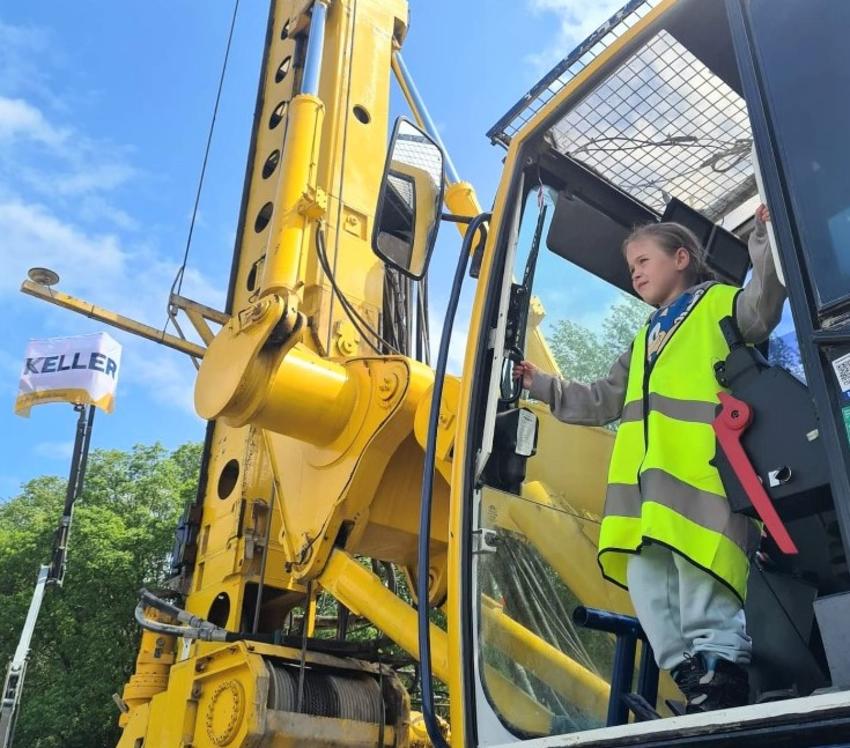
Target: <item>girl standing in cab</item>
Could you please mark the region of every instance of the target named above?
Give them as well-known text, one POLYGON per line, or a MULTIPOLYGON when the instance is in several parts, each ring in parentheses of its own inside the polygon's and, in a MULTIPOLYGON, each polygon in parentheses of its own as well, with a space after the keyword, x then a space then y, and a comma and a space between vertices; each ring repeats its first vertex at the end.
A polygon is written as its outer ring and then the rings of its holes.
POLYGON ((733 316, 746 343, 762 342, 779 321, 785 294, 776 273, 767 238, 768 209, 763 204, 756 210, 756 225, 748 244, 754 272, 744 289, 717 282, 706 265, 703 247, 686 227, 671 222, 637 227, 622 246, 635 292, 655 309, 627 352, 618 357, 607 377, 588 385, 547 375, 526 360, 515 365, 514 372, 532 397, 548 403, 555 418, 572 424, 601 425, 620 419, 610 466, 597 558, 604 578, 629 590, 634 608, 661 669, 669 670, 687 700, 687 711, 696 712, 747 704, 749 680, 744 666, 750 663, 752 644, 746 630, 744 609, 750 558, 759 545, 760 531, 753 519, 731 512, 717 469, 710 463, 716 452, 712 424, 718 400, 714 364, 725 359, 730 351, 718 325, 724 317, 733 316))

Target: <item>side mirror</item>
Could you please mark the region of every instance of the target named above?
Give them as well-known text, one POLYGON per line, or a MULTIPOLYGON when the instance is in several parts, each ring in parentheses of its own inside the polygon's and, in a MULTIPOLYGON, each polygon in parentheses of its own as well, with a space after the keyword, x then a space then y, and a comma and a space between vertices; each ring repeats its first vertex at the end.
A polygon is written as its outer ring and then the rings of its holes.
POLYGON ((406 119, 398 118, 395 124, 379 193, 372 239, 373 250, 386 263, 412 279, 419 280, 425 275, 436 237, 442 210, 444 178, 444 158, 441 148, 426 134, 406 119))

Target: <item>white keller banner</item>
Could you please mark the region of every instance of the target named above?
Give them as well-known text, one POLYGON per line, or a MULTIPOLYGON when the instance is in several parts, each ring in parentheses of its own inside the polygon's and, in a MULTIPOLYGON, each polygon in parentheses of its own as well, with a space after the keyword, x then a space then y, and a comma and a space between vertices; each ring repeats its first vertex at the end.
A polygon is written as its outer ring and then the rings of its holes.
POLYGON ((92 404, 107 412, 112 412, 121 359, 121 345, 105 332, 79 336, 33 340, 28 343, 15 406, 15 413, 27 417, 33 405, 54 402, 68 402, 78 404, 92 404))

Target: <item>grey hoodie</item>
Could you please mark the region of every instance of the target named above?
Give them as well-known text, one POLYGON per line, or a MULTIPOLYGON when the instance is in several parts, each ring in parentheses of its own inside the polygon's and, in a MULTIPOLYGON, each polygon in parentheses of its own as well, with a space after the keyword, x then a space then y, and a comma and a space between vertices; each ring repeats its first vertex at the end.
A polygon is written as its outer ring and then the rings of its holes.
MULTIPOLYGON (((535 372, 529 392, 532 398, 548 403, 554 416, 564 422, 582 425, 603 425, 619 418, 623 407, 631 355, 631 347, 615 361, 607 377, 590 384, 584 384, 559 378, 542 372, 535 372)), ((748 244, 753 270, 750 280, 737 297, 735 308, 735 317, 744 340, 749 343, 758 343, 766 339, 771 331, 779 322, 786 291, 778 279, 764 224, 757 220, 748 244)))

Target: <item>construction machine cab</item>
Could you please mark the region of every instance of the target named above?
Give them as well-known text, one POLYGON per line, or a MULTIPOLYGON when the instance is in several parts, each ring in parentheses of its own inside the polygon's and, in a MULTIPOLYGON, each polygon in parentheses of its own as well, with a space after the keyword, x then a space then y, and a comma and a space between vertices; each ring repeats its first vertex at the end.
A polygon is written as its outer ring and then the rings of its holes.
MULTIPOLYGON (((615 652, 613 637, 576 628, 569 613, 578 606, 631 614, 627 595, 598 577, 595 553, 613 431, 554 422, 543 403, 520 401, 536 417, 534 451, 521 452, 521 424, 499 428, 514 406, 504 394, 505 374, 519 354, 551 373, 581 378, 582 371, 560 370, 559 364, 580 368, 601 351, 613 361, 605 336, 621 332, 632 289, 620 246, 637 225, 670 219, 690 227, 707 248, 709 263, 721 281, 741 286, 750 267, 745 241, 758 202, 768 202, 791 307, 764 353, 797 375, 755 364, 737 380, 760 425, 742 445, 800 553, 785 556, 768 536, 753 563, 747 609, 754 646, 753 698, 810 697, 811 716, 776 730, 827 734, 816 724, 834 704, 820 690, 845 686, 838 664, 843 649, 827 646, 829 619, 848 607, 847 543, 850 533, 847 433, 850 409, 850 334, 845 332, 850 285, 843 281, 847 233, 846 173, 849 155, 842 134, 850 123, 846 109, 829 102, 827 86, 837 86, 849 67, 840 40, 850 24, 850 8, 831 2, 771 4, 759 0, 632 1, 543 79, 487 135, 508 150, 473 310, 461 401, 462 417, 454 458, 464 462, 451 501, 461 507, 450 530, 465 540, 455 592, 460 635, 464 728, 482 745, 605 725, 613 672, 633 667, 615 652), (830 120, 811 142, 800 138, 798 126, 803 106, 830 120), (523 459, 522 481, 501 479, 507 446, 523 459), (534 295, 517 280, 527 274, 530 257, 537 268, 534 295), (829 58, 813 45, 829 29, 842 29, 825 42, 829 58), (599 343, 565 349, 585 331, 599 343), (525 347, 516 351, 516 327, 524 323, 525 347), (569 315, 585 320, 583 327, 556 320, 569 315), (790 58, 808 75, 787 73, 790 58), (621 311, 603 319, 605 307, 621 311)), ((755 705, 732 724, 718 717, 716 744, 752 739, 760 713, 755 705)), ((658 744, 684 745, 689 731, 657 722, 658 744)), ((658 710, 676 689, 662 678, 658 710)), ((846 712, 842 729, 850 729, 850 697, 843 695, 846 712)), ((626 725, 598 739, 630 735, 626 725)), ((639 307, 630 320, 647 319, 639 307)))

